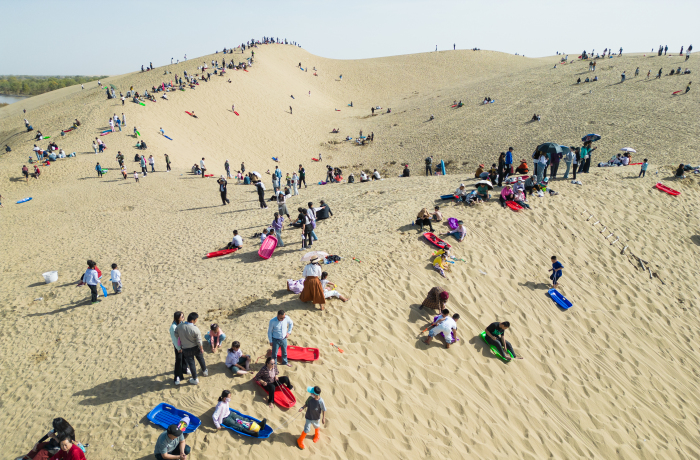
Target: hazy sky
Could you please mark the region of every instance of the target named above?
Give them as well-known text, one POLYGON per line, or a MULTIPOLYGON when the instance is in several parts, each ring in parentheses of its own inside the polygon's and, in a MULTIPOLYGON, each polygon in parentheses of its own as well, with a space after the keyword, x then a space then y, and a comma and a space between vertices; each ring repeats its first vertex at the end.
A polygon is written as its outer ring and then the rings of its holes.
POLYGON ((458 49, 480 48, 534 56, 552 55, 559 51, 577 55, 584 49, 624 48, 626 52, 647 52, 663 43, 676 54, 682 45, 700 45, 697 23, 700 16, 700 0, 605 0, 572 1, 568 0, 464 0, 460 1, 362 0, 270 0, 260 1, 154 0, 103 2, 80 0, 3 0, 1 7, 3 15, 0 31, 0 74, 61 75, 113 75, 138 70, 152 60, 155 67, 169 63, 171 57, 182 60, 185 53, 192 58, 265 35, 295 40, 311 53, 328 58, 355 59, 425 52, 451 49, 454 42, 458 49))

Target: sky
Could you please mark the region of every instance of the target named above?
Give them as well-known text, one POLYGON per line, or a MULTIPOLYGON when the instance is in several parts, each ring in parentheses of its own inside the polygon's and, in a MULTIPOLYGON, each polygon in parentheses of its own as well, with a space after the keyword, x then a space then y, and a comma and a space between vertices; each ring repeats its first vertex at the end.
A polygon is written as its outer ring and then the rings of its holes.
POLYGON ((480 48, 533 57, 549 56, 561 52, 577 55, 583 50, 623 49, 627 52, 648 52, 663 44, 677 54, 682 44, 700 46, 699 32, 700 0, 667 0, 662 2, 646 0, 591 0, 583 1, 561 0, 436 0, 428 1, 406 0, 268 0, 264 1, 212 0, 124 0, 106 3, 83 0, 6 0, 1 2, 0 53, 0 75, 115 75, 136 71, 151 61, 156 67, 170 63, 170 57, 182 60, 186 53, 189 59, 238 45, 252 38, 272 36, 295 41, 312 54, 333 59, 359 59, 434 51, 436 46, 439 50, 480 48))

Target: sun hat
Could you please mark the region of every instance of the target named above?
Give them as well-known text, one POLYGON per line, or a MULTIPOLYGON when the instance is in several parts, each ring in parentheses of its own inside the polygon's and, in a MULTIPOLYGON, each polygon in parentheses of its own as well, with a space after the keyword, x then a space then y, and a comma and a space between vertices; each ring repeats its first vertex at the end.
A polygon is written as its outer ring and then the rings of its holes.
POLYGON ((449 297, 449 293, 446 291, 444 291, 439 294, 439 295, 440 300, 447 301, 449 297))

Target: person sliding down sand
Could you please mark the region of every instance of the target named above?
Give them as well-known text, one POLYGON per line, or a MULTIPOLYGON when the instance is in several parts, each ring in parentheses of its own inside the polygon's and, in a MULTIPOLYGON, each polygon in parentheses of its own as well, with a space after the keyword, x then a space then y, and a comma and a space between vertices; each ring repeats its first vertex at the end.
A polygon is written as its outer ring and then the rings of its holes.
POLYGON ((348 299, 342 295, 337 291, 337 287, 334 283, 330 282, 327 278, 329 273, 323 271, 321 278, 321 282, 324 292, 324 298, 329 299, 327 298, 336 297, 338 298, 345 303, 348 299))

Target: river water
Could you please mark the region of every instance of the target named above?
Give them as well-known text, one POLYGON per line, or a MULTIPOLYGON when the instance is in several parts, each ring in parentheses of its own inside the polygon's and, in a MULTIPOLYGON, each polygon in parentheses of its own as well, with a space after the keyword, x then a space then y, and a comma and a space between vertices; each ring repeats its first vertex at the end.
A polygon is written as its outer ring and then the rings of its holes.
POLYGON ((26 99, 26 97, 20 96, 8 96, 0 94, 0 103, 6 103, 10 104, 26 99))

